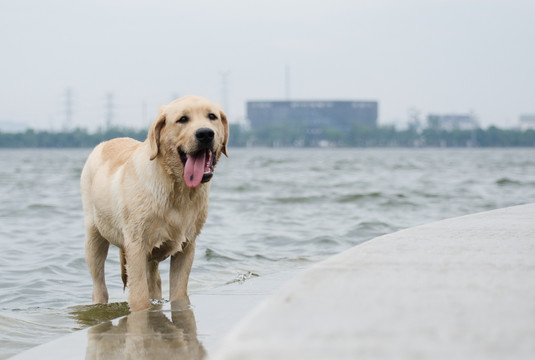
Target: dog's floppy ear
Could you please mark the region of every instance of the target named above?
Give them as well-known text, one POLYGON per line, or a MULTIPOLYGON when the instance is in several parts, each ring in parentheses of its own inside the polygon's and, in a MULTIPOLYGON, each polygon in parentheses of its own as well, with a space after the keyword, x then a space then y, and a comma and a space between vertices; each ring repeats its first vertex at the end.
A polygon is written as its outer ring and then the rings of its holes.
POLYGON ((229 127, 226 115, 221 109, 220 112, 221 118, 224 128, 224 139, 223 143, 222 152, 227 158, 228 156, 227 147, 229 136, 229 127))
POLYGON ((152 123, 149 129, 148 136, 150 147, 150 160, 154 160, 157 156, 159 152, 160 140, 160 136, 161 130, 165 124, 166 116, 164 111, 166 106, 160 106, 157 119, 152 123))

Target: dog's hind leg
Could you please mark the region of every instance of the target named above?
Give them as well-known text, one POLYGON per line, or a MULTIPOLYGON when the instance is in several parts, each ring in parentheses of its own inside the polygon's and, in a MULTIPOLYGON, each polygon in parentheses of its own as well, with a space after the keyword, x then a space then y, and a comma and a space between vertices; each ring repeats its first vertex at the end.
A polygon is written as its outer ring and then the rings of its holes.
POLYGON ((149 261, 147 271, 148 269, 148 275, 147 277, 149 289, 149 295, 151 299, 159 300, 162 299, 162 295, 161 280, 160 273, 158 267, 159 263, 156 261, 149 261))
POLYGON ((105 261, 108 253, 109 243, 99 232, 94 226, 88 226, 86 231, 85 256, 86 260, 93 282, 92 303, 107 303, 108 299, 108 293, 105 281, 105 261))

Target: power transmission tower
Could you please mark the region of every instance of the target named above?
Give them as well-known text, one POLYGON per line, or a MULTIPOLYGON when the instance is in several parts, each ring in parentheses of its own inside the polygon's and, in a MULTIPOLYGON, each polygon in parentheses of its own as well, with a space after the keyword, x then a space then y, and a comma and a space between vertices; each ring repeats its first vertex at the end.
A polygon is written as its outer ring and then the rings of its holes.
POLYGON ((290 67, 287 65, 285 68, 285 94, 286 100, 290 100, 290 84, 291 86, 290 79, 290 67))
POLYGON ((229 71, 220 71, 219 73, 221 77, 221 104, 226 114, 228 115, 229 111, 229 98, 228 79, 229 77, 231 72, 229 71))
POLYGON ((148 118, 147 117, 147 101, 145 100, 143 100, 142 107, 142 111, 141 117, 142 115, 141 123, 142 127, 146 127, 147 125, 148 118))
POLYGON ((72 88, 68 87, 65 91, 65 117, 63 127, 64 130, 68 130, 72 124, 73 120, 73 93, 72 88))
POLYGON ((114 111, 114 101, 113 103, 114 98, 114 94, 112 92, 108 92, 106 96, 106 128, 107 130, 111 129, 112 125, 113 125, 114 111))

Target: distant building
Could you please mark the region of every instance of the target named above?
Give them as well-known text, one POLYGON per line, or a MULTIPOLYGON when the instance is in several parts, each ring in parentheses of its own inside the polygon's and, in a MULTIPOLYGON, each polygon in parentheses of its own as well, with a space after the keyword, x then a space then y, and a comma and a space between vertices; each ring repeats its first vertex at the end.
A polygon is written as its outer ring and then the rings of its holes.
POLYGON ((531 129, 535 130, 535 115, 533 114, 529 115, 521 115, 519 119, 520 125, 520 129, 523 131, 531 129))
POLYGON ((354 125, 358 124, 373 127, 377 127, 378 107, 377 101, 249 101, 247 104, 247 116, 250 122, 250 125, 253 130, 259 130, 267 128, 274 125, 300 126, 310 130, 319 129, 332 128, 347 132, 354 125))
POLYGON ((437 114, 429 114, 427 118, 428 127, 430 128, 448 131, 457 130, 471 130, 479 128, 479 125, 476 120, 474 116, 470 114, 445 114, 441 115, 437 114))

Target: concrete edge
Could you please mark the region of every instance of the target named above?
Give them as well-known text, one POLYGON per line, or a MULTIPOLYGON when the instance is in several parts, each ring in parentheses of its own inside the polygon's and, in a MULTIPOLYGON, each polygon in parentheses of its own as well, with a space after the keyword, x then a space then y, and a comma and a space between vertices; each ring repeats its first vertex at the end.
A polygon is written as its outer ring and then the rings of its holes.
POLYGON ((210 359, 217 359, 367 358, 391 358, 434 357, 439 349, 455 358, 535 358, 535 322, 527 323, 523 320, 528 315, 535 320, 535 203, 456 217, 414 227, 378 237, 327 259, 298 274, 257 306, 224 337, 210 359), (507 325, 498 332, 510 342, 502 341, 498 352, 490 345, 497 335, 484 332, 498 324, 507 325), (477 311, 488 319, 479 323, 466 323, 459 319, 459 312, 468 316, 477 311), (413 311, 421 323, 432 322, 426 332, 411 320, 395 312, 413 311), (484 302, 488 293, 494 293, 496 303, 478 308, 475 299, 484 302), (465 341, 460 345, 454 340, 456 336, 474 337, 475 332, 480 338, 480 343, 465 341), (424 304, 406 290, 411 289, 423 298, 427 297, 437 304, 424 304), (370 328, 347 325, 349 319, 369 324, 370 328), (390 309, 392 319, 387 320, 379 313, 386 308, 390 309), (396 345, 389 349, 382 349, 380 344, 395 341, 396 345), (450 318, 465 324, 464 331, 451 323, 450 318), (408 323, 397 323, 398 333, 388 327, 400 319, 408 323), (418 308, 431 307, 430 312, 418 314, 418 308), (448 306, 456 308, 457 314, 448 314, 448 306), (444 334, 441 341, 428 334, 444 334), (360 344, 351 344, 361 338, 369 339, 360 344), (380 307, 374 306, 373 300, 382 303, 380 307), (443 303, 443 298, 449 296, 451 301, 443 303), (426 338, 419 343, 413 340, 422 337, 426 338), (358 299, 367 291, 365 300, 358 299), (414 332, 412 337, 401 334, 414 332), (503 313, 497 316, 496 307, 503 313), (400 288, 397 280, 405 284, 400 288), (386 299, 387 294, 396 298, 386 299), (382 321, 380 326, 373 322, 382 321))

